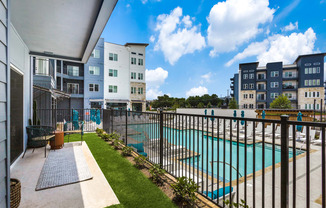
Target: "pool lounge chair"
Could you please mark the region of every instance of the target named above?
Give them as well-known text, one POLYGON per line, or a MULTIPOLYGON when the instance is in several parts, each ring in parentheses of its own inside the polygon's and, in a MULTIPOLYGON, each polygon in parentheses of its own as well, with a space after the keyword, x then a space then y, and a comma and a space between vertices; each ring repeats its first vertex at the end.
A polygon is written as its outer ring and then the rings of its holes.
POLYGON ((137 143, 133 144, 129 144, 126 146, 132 147, 134 151, 141 155, 145 156, 146 157, 147 157, 147 153, 145 152, 144 151, 144 144, 142 143, 137 143))
MULTIPOLYGON (((310 140, 311 142, 315 142, 314 137, 315 139, 316 130, 310 130, 310 134, 309 137, 310 135, 310 140)), ((300 135, 296 140, 297 141, 305 143, 307 139, 306 137, 302 137, 301 134, 300 135)))
POLYGON ((228 186, 224 188, 225 190, 225 194, 223 198, 223 187, 217 190, 214 190, 213 193, 211 191, 205 192, 207 191, 203 191, 203 194, 207 196, 213 200, 213 201, 217 203, 218 201, 218 205, 223 205, 223 199, 228 200, 231 193, 231 202, 233 202, 233 197, 234 199, 235 192, 233 192, 233 187, 228 186))
POLYGON ((322 145, 322 139, 323 133, 321 130, 319 134, 319 139, 311 141, 316 145, 322 145))
POLYGON ((189 170, 180 169, 182 170, 177 170, 173 172, 172 171, 172 175, 176 177, 180 177, 184 176, 190 178, 197 184, 201 184, 202 182, 201 177, 198 176, 197 178, 197 175, 193 175, 192 172, 187 171, 189 170))

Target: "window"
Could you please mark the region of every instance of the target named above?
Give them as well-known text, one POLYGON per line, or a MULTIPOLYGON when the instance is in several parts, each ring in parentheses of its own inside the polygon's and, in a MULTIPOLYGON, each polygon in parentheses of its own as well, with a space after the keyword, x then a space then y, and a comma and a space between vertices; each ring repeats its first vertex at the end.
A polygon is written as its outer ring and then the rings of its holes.
POLYGON ((131 58, 131 63, 132 65, 136 65, 136 58, 131 57, 133 58, 131 58))
POLYGON ((313 67, 313 74, 316 74, 317 72, 317 71, 316 67, 313 67))
POLYGON ((307 99, 308 95, 308 92, 305 92, 305 96, 307 99))
POLYGON ((310 91, 309 93, 309 97, 313 96, 312 95, 310 91))
POLYGON ((92 75, 100 75, 100 68, 96 66, 89 66, 89 73, 92 75))
POLYGON ((319 98, 320 97, 320 93, 318 91, 317 93, 317 97, 319 98))
POLYGON ((308 74, 309 72, 309 68, 305 68, 305 74, 308 74))
POLYGON ((279 87, 279 83, 277 82, 271 82, 271 88, 278 88, 279 87))
POLYGON ((97 84, 89 84, 89 91, 94 92, 92 91, 97 92, 99 91, 99 85, 97 84))
POLYGON ((293 98, 292 93, 285 93, 284 95, 290 99, 292 99, 293 98))
POLYGON ((292 72, 285 72, 284 74, 284 78, 290 78, 294 77, 294 73, 292 72))
POLYGON ((316 62, 314 63, 312 64, 314 65, 320 65, 320 62, 316 62))
POLYGON ((271 99, 274 99, 278 97, 279 93, 271 93, 270 96, 271 99))
POLYGON ((309 74, 312 74, 313 70, 312 68, 309 68, 309 74))
POLYGON ((248 98, 248 94, 244 94, 244 99, 247 99, 248 98))
POLYGON ((305 66, 311 66, 311 63, 305 63, 305 66))
POLYGON ((244 74, 243 77, 243 79, 248 79, 248 74, 244 74))
POLYGON ((110 53, 109 54, 109 60, 114 61, 118 61, 118 54, 110 53))
POLYGON ((244 84, 243 87, 243 89, 248 89, 248 84, 244 84))
POLYGON ((68 65, 67 68, 69 77, 70 76, 79 76, 79 67, 77 66, 68 65))
POLYGON ((312 80, 309 80, 309 86, 312 86, 312 80))
POLYGON ((309 80, 305 80, 305 86, 308 86, 309 84, 309 82, 308 84, 309 80))
POLYGON ((131 79, 136 79, 136 72, 131 72, 131 79))
POLYGON ((143 54, 142 53, 138 53, 139 56, 143 56, 143 54))
POLYGON ((319 104, 315 104, 317 105, 316 109, 319 110, 319 104))
POLYGON ((131 52, 131 54, 136 55, 136 52, 131 52))
POLYGON ((100 50, 94 49, 91 55, 92 58, 100 58, 100 50))
POLYGON ((143 59, 138 59, 138 65, 143 66, 143 59))
POLYGON ((252 109, 254 108, 254 105, 253 104, 249 104, 249 108, 252 109))
POLYGON ((254 74, 252 73, 250 74, 249 75, 249 79, 254 79, 254 74))
POLYGON ((136 94, 136 87, 131 87, 131 94, 136 94))
POLYGON ((254 84, 252 83, 249 84, 249 89, 254 89, 254 84))
POLYGON ((271 73, 271 77, 278 77, 279 76, 279 72, 277 71, 272 71, 271 73))
POLYGON ((117 89, 118 87, 117 86, 109 85, 109 93, 117 93, 117 89))
POLYGON ((118 75, 118 70, 113 69, 109 69, 109 77, 117 77, 118 75))
POLYGON ((317 85, 320 85, 320 79, 317 79, 316 82, 317 85))
POLYGON ((253 97, 253 94, 249 94, 249 98, 252 99, 253 99, 254 95, 253 97))
POLYGON ((138 73, 138 80, 143 80, 143 73, 138 73))
POLYGON ((143 88, 138 88, 138 94, 143 94, 143 88))
POLYGON ((244 104, 244 108, 247 109, 248 108, 248 104, 244 104))
POLYGON ((68 93, 73 94, 79 94, 79 84, 73 83, 67 83, 67 89, 68 93))

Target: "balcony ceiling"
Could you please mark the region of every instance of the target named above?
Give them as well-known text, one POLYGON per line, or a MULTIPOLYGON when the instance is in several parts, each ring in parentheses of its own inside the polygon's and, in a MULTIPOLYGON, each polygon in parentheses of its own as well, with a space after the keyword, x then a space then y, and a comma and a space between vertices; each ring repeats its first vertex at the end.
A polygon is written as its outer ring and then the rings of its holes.
POLYGON ((18 0, 16 1, 11 1, 11 22, 29 49, 31 55, 36 55, 76 61, 86 63, 98 40, 118 0, 28 0, 18 0))

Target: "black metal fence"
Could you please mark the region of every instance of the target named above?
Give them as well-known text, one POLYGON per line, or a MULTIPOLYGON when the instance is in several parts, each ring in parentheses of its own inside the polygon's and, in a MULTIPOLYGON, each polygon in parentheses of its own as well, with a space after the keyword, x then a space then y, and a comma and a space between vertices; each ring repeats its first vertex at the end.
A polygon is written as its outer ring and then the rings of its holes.
POLYGON ((146 156, 150 162, 158 164, 174 177, 187 176, 200 186, 197 192, 224 208, 226 200, 238 203, 242 200, 251 207, 325 207, 325 131, 326 123, 289 121, 287 116, 283 116, 278 120, 259 119, 171 113, 133 112, 122 110, 104 110, 104 121, 103 128, 108 132, 118 131, 126 144, 133 147, 138 153, 146 156))

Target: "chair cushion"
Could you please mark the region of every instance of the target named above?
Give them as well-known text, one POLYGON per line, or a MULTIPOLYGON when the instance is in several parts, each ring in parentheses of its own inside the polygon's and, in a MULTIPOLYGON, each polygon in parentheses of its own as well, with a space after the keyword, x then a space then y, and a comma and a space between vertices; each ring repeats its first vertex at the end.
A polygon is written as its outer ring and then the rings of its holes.
POLYGON ((138 152, 139 154, 145 156, 143 157, 147 157, 147 153, 145 152, 138 152))
MULTIPOLYGON (((213 193, 209 191, 208 192, 204 191, 203 190, 203 194, 208 196, 208 197, 213 199, 213 200, 223 196, 223 187, 218 190, 213 191, 213 193), (213 197, 211 196, 213 195, 213 197)), ((226 186, 228 187, 225 187, 225 195, 226 195, 233 191, 233 187, 230 188, 230 186, 226 186)))
POLYGON ((212 197, 212 192, 208 191, 208 193, 205 191, 203 191, 203 194, 209 197, 209 198, 216 199, 217 198, 215 194, 213 194, 213 198, 212 197))
POLYGON ((127 145, 135 148, 136 148, 138 153, 143 152, 144 152, 144 150, 143 143, 139 143, 135 144, 129 144, 127 145))

